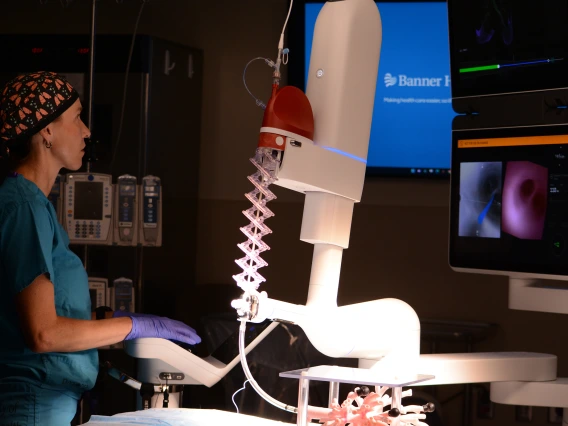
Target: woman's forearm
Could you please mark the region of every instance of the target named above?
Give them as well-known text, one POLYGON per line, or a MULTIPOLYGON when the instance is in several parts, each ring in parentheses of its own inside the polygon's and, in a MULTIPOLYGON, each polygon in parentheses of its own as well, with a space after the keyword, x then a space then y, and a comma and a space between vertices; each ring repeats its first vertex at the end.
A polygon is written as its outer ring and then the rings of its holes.
POLYGON ((35 352, 70 352, 86 350, 117 343, 123 340, 130 332, 132 328, 132 320, 128 317, 99 320, 80 320, 57 316, 55 305, 54 287, 50 280, 43 274, 38 277, 15 298, 20 321, 20 325, 28 346, 35 352))
POLYGON ((76 352, 91 349, 121 342, 130 332, 132 328, 132 320, 128 317, 116 318, 100 320, 81 320, 62 317, 58 317, 51 326, 45 328, 38 337, 36 348, 33 349, 37 352, 76 352))

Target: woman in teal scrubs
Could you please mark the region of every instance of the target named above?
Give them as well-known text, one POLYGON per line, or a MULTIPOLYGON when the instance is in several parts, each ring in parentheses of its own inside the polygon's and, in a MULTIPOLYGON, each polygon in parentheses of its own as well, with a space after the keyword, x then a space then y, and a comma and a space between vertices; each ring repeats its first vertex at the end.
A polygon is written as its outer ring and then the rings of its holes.
POLYGON ((54 73, 40 72, 16 77, 0 93, 0 426, 28 425, 55 426, 69 425, 75 414, 78 401, 83 393, 93 387, 98 373, 98 356, 95 348, 140 337, 160 337, 192 344, 200 343, 200 339, 193 329, 180 322, 160 317, 145 315, 128 316, 108 314, 107 318, 97 321, 92 318, 87 274, 79 258, 68 248, 69 238, 58 222, 52 205, 47 197, 61 168, 77 170, 81 167, 86 138, 91 134, 80 118, 81 105, 77 92, 64 78, 54 73))

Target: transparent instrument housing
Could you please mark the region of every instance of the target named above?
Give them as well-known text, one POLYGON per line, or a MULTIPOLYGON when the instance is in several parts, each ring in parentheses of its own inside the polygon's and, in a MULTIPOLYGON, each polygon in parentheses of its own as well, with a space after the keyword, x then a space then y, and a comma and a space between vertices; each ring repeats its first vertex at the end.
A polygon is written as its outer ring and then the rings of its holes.
POLYGON ((265 220, 273 216, 273 212, 267 207, 267 203, 275 199, 275 195, 269 190, 269 186, 277 179, 277 175, 282 155, 282 151, 266 148, 258 148, 254 158, 249 159, 257 169, 256 173, 252 174, 248 178, 255 188, 245 195, 253 205, 243 213, 250 223, 246 226, 239 228, 247 238, 245 242, 238 244, 245 256, 235 261, 242 268, 243 272, 233 276, 239 287, 246 293, 257 290, 259 286, 266 279, 257 271, 268 264, 261 258, 261 254, 271 248, 261 239, 273 231, 265 224, 265 220))

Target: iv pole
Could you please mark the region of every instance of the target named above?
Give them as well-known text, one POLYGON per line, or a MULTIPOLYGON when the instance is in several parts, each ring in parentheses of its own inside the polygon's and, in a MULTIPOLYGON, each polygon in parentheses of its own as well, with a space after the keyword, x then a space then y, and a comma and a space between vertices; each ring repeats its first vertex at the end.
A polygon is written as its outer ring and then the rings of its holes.
MULTIPOLYGON (((95 50, 96 16, 97 8, 97 0, 92 0, 90 38, 89 65, 88 76, 89 80, 88 84, 87 125, 92 133, 93 125, 94 110, 93 112, 94 76, 95 50)), ((83 264, 88 276, 88 265, 89 249, 87 243, 83 249, 83 264)), ((81 399, 80 406, 80 411, 79 424, 84 424, 84 418, 83 399, 81 399)), ((86 172, 89 173, 91 167, 90 158, 87 158, 86 172)))
MULTIPOLYGON (((96 17, 97 15, 97 0, 92 0, 91 16, 90 39, 89 62, 88 79, 89 77, 88 88, 88 92, 87 96, 88 100, 87 109, 87 125, 91 133, 91 139, 92 137, 94 118, 94 103, 93 99, 94 95, 94 76, 95 54, 96 17)), ((89 266, 88 268, 89 248, 88 244, 85 244, 83 251, 83 261, 84 267, 88 276, 89 266)), ((85 412, 83 408, 84 400, 81 398, 80 407, 80 416, 79 423, 84 424, 84 414, 85 412)), ((91 168, 91 158, 87 157, 86 172, 90 174, 91 168)), ((87 142, 92 146, 92 139, 87 142)))
MULTIPOLYGON (((91 132, 93 131, 94 113, 94 104, 93 100, 94 92, 94 75, 95 53, 96 18, 97 10, 97 0, 92 0, 91 19, 90 39, 89 62, 89 68, 88 75, 89 79, 88 86, 88 101, 87 112, 88 110, 87 125, 91 132)), ((84 266, 88 274, 88 256, 89 254, 88 245, 85 245, 83 250, 84 254, 84 261, 83 259, 84 266)), ((87 158, 86 172, 89 173, 91 168, 91 158, 87 158)))

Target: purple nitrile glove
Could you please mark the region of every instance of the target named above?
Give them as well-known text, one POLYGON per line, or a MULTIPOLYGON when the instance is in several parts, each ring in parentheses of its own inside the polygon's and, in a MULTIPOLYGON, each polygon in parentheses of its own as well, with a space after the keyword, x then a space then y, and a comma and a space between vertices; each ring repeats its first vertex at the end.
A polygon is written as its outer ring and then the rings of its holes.
POLYGON ((126 336, 125 340, 131 340, 139 338, 163 338, 169 340, 185 343, 191 345, 195 345, 201 342, 201 338, 197 334, 194 329, 181 322, 167 318, 150 315, 136 314, 136 316, 132 315, 120 315, 130 317, 132 321, 132 328, 130 333, 126 336))
MULTIPOLYGON (((159 318, 163 318, 156 315, 139 313, 127 312, 129 311, 126 311, 118 310, 113 312, 113 318, 126 317, 134 318, 135 317, 159 318)), ((191 327, 186 325, 193 333, 197 333, 195 329, 191 327)))

